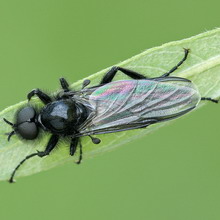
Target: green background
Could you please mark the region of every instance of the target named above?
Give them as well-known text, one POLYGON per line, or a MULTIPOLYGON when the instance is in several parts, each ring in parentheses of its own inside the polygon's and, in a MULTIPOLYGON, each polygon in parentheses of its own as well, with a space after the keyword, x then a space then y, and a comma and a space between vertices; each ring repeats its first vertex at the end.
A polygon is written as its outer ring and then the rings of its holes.
MULTIPOLYGON (((16 184, 11 185, 6 182, 0 182, 0 219, 42 219, 64 219, 91 220, 96 219, 115 220, 119 219, 182 220, 211 220, 220 219, 220 164, 219 133, 220 123, 219 115, 220 107, 210 103, 203 108, 158 130, 152 134, 92 159, 85 161, 80 167, 73 164, 67 164, 42 173, 20 179, 16 184)), ((199 1, 186 0, 148 1, 144 0, 128 1, 113 0, 109 1, 99 0, 87 1, 71 0, 39 0, 0 1, 0 110, 25 99, 27 92, 37 87, 52 91, 58 88, 58 78, 63 75, 73 82, 141 52, 145 49, 156 46, 174 40, 179 40, 219 26, 219 0, 199 1)))

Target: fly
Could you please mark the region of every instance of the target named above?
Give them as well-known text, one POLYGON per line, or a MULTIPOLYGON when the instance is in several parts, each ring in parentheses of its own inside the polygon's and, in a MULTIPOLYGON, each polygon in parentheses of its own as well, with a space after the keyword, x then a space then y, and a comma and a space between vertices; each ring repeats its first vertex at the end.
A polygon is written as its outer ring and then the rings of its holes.
POLYGON ((89 136, 94 144, 99 144, 101 140, 92 136, 93 135, 104 134, 148 127, 149 125, 177 118, 193 110, 202 99, 216 103, 219 101, 208 97, 201 97, 199 92, 194 84, 189 80, 185 78, 175 77, 169 75, 185 62, 189 53, 189 49, 184 49, 184 56, 182 60, 169 71, 161 76, 153 78, 149 78, 135 71, 116 66, 111 68, 104 76, 98 85, 88 88, 86 87, 90 84, 90 80, 84 80, 81 91, 72 91, 64 78, 60 78, 60 83, 63 90, 54 97, 50 96, 38 89, 32 90, 27 96, 29 102, 35 94, 43 103, 44 107, 38 110, 29 104, 17 112, 15 123, 12 123, 5 119, 3 120, 13 128, 12 132, 8 134, 8 141, 15 134, 26 140, 33 140, 38 138, 40 129, 45 132, 49 132, 51 136, 44 151, 39 151, 29 155, 21 161, 13 171, 9 180, 10 183, 14 182, 14 176, 21 165, 27 160, 35 156, 42 157, 49 155, 56 146, 59 140, 66 137, 70 138, 70 155, 73 156, 79 146, 79 158, 77 163, 80 164, 82 157, 82 145, 80 140, 84 136, 89 136), (132 79, 130 80, 112 81, 118 71, 120 71, 132 79))

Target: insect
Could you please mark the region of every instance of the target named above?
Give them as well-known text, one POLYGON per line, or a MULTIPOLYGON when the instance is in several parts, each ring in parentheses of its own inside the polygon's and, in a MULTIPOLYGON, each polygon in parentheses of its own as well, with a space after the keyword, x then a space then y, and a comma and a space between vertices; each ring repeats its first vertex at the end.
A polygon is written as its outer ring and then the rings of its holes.
POLYGON ((133 129, 139 129, 148 127, 149 125, 173 119, 181 116, 189 112, 195 108, 201 100, 206 100, 218 103, 218 100, 207 97, 201 97, 199 92, 194 84, 188 79, 177 77, 171 77, 170 74, 186 61, 190 49, 184 49, 184 56, 181 61, 168 72, 159 77, 149 78, 134 71, 116 66, 111 68, 100 81, 99 85, 87 88, 90 83, 89 79, 84 81, 81 90, 75 91, 69 89, 69 85, 64 78, 60 78, 60 82, 62 89, 54 98, 46 94, 39 89, 32 90, 27 96, 29 102, 35 94, 44 104, 44 107, 38 111, 29 104, 17 112, 15 123, 11 123, 6 119, 3 120, 12 127, 13 131, 8 134, 8 141, 15 134, 27 140, 33 140, 39 137, 39 129, 52 134, 44 151, 39 151, 29 155, 19 163, 12 173, 9 182, 14 182, 14 176, 21 165, 27 160, 35 156, 44 157, 50 154, 57 144, 60 138, 68 137, 71 141, 70 146, 70 155, 73 156, 79 146, 79 156, 78 165, 82 159, 82 145, 80 140, 84 136, 89 136, 94 144, 99 144, 101 140, 91 136, 93 135, 104 134, 123 131, 133 129), (120 71, 132 79, 129 80, 112 81, 118 71, 120 71))

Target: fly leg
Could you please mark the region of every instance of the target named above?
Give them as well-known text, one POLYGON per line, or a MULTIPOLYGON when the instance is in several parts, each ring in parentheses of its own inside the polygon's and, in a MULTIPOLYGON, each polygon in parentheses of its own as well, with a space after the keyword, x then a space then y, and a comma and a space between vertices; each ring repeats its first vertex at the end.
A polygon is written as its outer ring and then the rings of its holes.
MULTIPOLYGON (((67 82, 65 78, 60 78, 59 80, 62 88, 64 91, 65 92, 69 92, 70 91, 68 82, 67 82)), ((82 88, 83 89, 90 84, 90 80, 87 79, 83 81, 82 88)))
POLYGON ((79 139, 79 144, 80 152, 78 161, 75 163, 80 164, 82 160, 82 153, 83 155, 82 149, 82 145, 80 140, 79 139))
POLYGON ((46 94, 39 89, 36 89, 32 90, 27 96, 29 102, 33 96, 36 95, 45 105, 53 101, 52 100, 47 94, 46 94))
POLYGON ((80 164, 82 160, 82 152, 83 154, 82 149, 82 145, 79 137, 74 137, 76 138, 72 138, 70 146, 70 155, 73 156, 74 156, 74 155, 76 151, 78 143, 79 145, 80 150, 79 154, 79 158, 77 162, 75 163, 80 164))
POLYGON ((58 79, 60 80, 60 82, 61 86, 65 93, 66 92, 71 91, 69 89, 69 85, 67 81, 63 78, 58 79))
POLYGON ((204 101, 205 100, 206 101, 210 101, 214 103, 218 103, 220 101, 218 100, 207 97, 201 97, 201 100, 204 101))
MULTIPOLYGON (((118 71, 120 71, 124 73, 126 75, 132 78, 133 79, 145 79, 149 78, 147 77, 132 70, 131 70, 116 66, 115 66, 111 68, 102 79, 100 83, 100 85, 108 83, 112 81, 118 71)), ((184 49, 184 54, 185 52, 183 59, 175 66, 169 71, 158 78, 168 77, 172 72, 173 72, 178 69, 178 67, 182 65, 187 58, 188 57, 189 49, 184 49)))
POLYGON ((59 138, 60 137, 56 135, 52 135, 49 141, 45 150, 46 151, 34 153, 27 156, 19 163, 12 173, 10 178, 9 181, 11 183, 15 182, 14 181, 14 177, 17 171, 24 162, 29 159, 36 156, 43 157, 49 155, 50 153, 55 147, 58 142, 59 138))
POLYGON ((49 155, 52 150, 54 149, 57 144, 59 140, 59 136, 57 135, 52 135, 49 141, 45 150, 46 151, 40 151, 36 152, 39 154, 36 156, 43 157, 49 155))
POLYGON ((80 138, 76 137, 71 139, 70 150, 70 155, 73 156, 74 156, 74 155, 76 151, 79 140, 79 139, 80 138))
POLYGON ((111 68, 105 75, 102 79, 100 83, 100 85, 108 83, 112 81, 118 71, 120 71, 124 73, 126 75, 132 78, 133 79, 146 79, 147 77, 136 72, 135 71, 123 68, 121 67, 115 66, 111 68))
MULTIPOLYGON (((108 71, 101 81, 100 84, 105 84, 111 82, 115 76, 118 70, 122 72, 126 75, 132 78, 133 79, 146 79, 147 77, 132 70, 131 70, 116 66, 113 67, 109 70, 111 71, 108 71)), ((175 66, 169 71, 161 76, 162 77, 166 77, 170 75, 173 72, 178 69, 178 67, 182 65, 183 63, 187 58, 189 51, 189 49, 184 49, 184 54, 185 52, 183 59, 175 66)))
POLYGON ((161 76, 159 77, 167 77, 176 70, 178 69, 178 67, 182 65, 187 58, 190 50, 189 49, 185 49, 184 47, 184 56, 180 62, 169 71, 161 76))

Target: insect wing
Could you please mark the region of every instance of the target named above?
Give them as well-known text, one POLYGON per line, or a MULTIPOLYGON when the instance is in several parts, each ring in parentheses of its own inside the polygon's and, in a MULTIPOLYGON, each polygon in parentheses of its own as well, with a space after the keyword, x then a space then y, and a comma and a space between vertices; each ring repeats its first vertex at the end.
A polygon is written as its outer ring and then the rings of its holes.
POLYGON ((121 129, 126 130, 134 128, 139 124, 151 124, 154 120, 160 121, 173 118, 180 113, 184 113, 194 108, 200 100, 200 94, 193 84, 189 81, 173 81, 165 80, 167 81, 143 80, 128 80, 124 81, 118 81, 107 84, 96 89, 89 97, 89 101, 95 110, 95 115, 89 124, 83 128, 81 128, 81 133, 93 133, 93 134, 114 132, 121 129))

